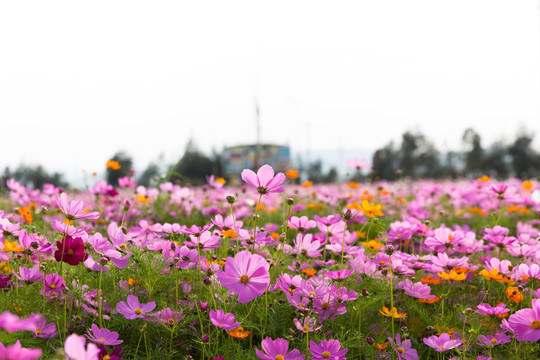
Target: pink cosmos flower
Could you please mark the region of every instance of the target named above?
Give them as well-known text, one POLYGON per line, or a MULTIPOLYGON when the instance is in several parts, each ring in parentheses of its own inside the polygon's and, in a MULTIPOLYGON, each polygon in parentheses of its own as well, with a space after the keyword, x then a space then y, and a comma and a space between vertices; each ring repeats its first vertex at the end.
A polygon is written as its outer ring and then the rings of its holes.
POLYGON ((248 251, 241 251, 235 255, 234 259, 228 256, 224 271, 217 273, 218 280, 220 281, 221 285, 233 292, 238 294, 238 302, 242 303, 246 303, 263 294, 266 290, 270 282, 269 265, 261 255, 252 254, 248 251))
POLYGON ((403 290, 405 294, 415 298, 424 299, 433 299, 437 296, 431 294, 431 289, 429 285, 420 282, 414 283, 410 279, 406 279, 398 283, 396 287, 403 290))
POLYGON ((64 348, 65 352, 69 359, 74 360, 99 360, 98 355, 100 351, 96 345, 92 343, 88 343, 88 346, 86 346, 86 339, 82 336, 76 334, 72 334, 67 337, 65 341, 64 348))
POLYGON ((307 316, 302 321, 295 318, 293 321, 295 325, 298 330, 304 333, 312 332, 320 330, 322 326, 323 325, 317 326, 317 319, 313 317, 307 316))
POLYGON ((399 360, 418 360, 419 358, 416 350, 412 348, 411 340, 407 339, 402 341, 401 336, 398 332, 395 336, 395 340, 391 337, 388 338, 389 341, 398 357, 399 360))
POLYGON ((462 340, 456 338, 452 339, 448 333, 443 333, 439 336, 433 335, 428 338, 424 338, 423 341, 425 344, 431 347, 438 352, 444 352, 451 349, 458 347, 462 345, 462 340))
POLYGON ((353 168, 354 168, 359 171, 359 170, 364 169, 369 169, 371 166, 368 164, 366 162, 364 158, 351 158, 347 160, 348 167, 349 166, 353 168))
POLYGON ((118 345, 124 342, 118 339, 119 335, 117 332, 111 331, 104 328, 99 328, 96 324, 92 324, 90 329, 88 331, 86 337, 89 340, 97 344, 108 345, 118 345))
POLYGON ((293 242, 295 246, 293 250, 289 253, 294 254, 304 254, 309 257, 313 258, 317 258, 321 256, 321 248, 320 250, 321 243, 319 240, 315 240, 312 234, 298 234, 296 238, 293 242))
POLYGON ((299 350, 295 349, 288 353, 287 353, 289 346, 288 341, 281 338, 277 338, 276 340, 272 340, 270 337, 266 337, 261 344, 264 353, 258 349, 255 349, 255 352, 258 357, 263 360, 274 360, 278 359, 283 360, 305 360, 305 355, 301 354, 299 350))
POLYGON ((100 214, 99 212, 85 212, 83 201, 73 200, 70 203, 66 193, 63 193, 56 197, 56 202, 60 209, 67 219, 71 220, 78 219, 95 219, 99 218, 100 214))
POLYGON ((317 222, 315 220, 311 220, 306 216, 296 217, 298 216, 291 216, 288 223, 289 228, 296 230, 300 232, 304 232, 311 229, 315 228, 317 226, 317 222))
POLYGON ((329 340, 323 340, 318 344, 311 340, 310 343, 310 352, 313 356, 313 360, 323 360, 329 358, 335 360, 346 360, 345 354, 349 351, 347 348, 340 350, 341 345, 338 340, 331 339, 329 340))
POLYGON ((216 310, 218 311, 210 310, 209 316, 211 321, 213 325, 219 328, 226 330, 233 330, 237 328, 241 325, 241 322, 235 322, 235 318, 234 314, 230 313, 226 313, 221 309, 216 310))
POLYGON ((475 310, 476 313, 491 316, 501 315, 510 312, 510 308, 509 310, 504 303, 499 303, 497 306, 493 307, 487 303, 482 303, 478 305, 477 306, 477 310, 475 310))
POLYGON ((12 346, 5 347, 1 341, 0 344, 0 359, 11 360, 30 360, 37 359, 41 356, 42 352, 41 348, 31 349, 22 347, 18 339, 15 344, 11 345, 12 346))
POLYGON ((124 315, 128 319, 143 318, 147 318, 144 314, 149 312, 153 310, 156 306, 154 300, 146 304, 139 303, 139 301, 137 297, 133 295, 127 295, 127 303, 122 301, 116 304, 116 311, 124 315))
POLYGON ((528 308, 520 310, 510 316, 508 320, 508 324, 513 331, 516 340, 521 341, 526 341, 535 342, 540 340, 540 299, 532 299, 532 308, 528 308))
MULTIPOLYGON (((57 336, 58 334, 56 330, 56 325, 55 323, 51 323, 47 324, 46 322, 46 318, 42 315, 38 315, 38 319, 36 322, 36 330, 35 328, 34 338, 38 337, 39 338, 52 338, 57 336)), ((34 315, 33 312, 32 315, 34 315)))
POLYGON ((262 195, 269 193, 280 193, 284 191, 284 185, 287 183, 285 174, 280 172, 274 176, 274 171, 272 167, 266 164, 259 168, 256 175, 252 170, 248 169, 244 169, 241 174, 242 179, 262 195))
POLYGON ((8 311, 4 311, 0 316, 0 329, 3 329, 9 333, 14 332, 25 330, 30 331, 34 331, 36 328, 36 321, 39 319, 38 316, 34 315, 24 319, 20 319, 17 315, 12 314, 8 311))
POLYGON ((15 271, 14 273, 15 277, 20 280, 24 282, 29 283, 39 281, 43 278, 43 274, 39 269, 38 267, 31 268, 21 267, 23 266, 19 267, 19 273, 18 275, 15 271))
POLYGON ((511 337, 503 332, 499 332, 494 335, 479 335, 477 339, 477 344, 481 346, 490 346, 501 345, 507 343, 511 341, 511 337))

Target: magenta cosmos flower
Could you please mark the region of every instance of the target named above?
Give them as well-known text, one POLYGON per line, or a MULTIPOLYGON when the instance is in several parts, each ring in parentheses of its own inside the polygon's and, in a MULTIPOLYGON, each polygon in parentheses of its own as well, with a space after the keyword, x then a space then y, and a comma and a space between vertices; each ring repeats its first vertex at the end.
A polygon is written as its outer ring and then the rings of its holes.
POLYGON ((156 306, 155 302, 153 301, 146 304, 139 303, 139 301, 137 297, 133 295, 127 295, 127 302, 120 301, 122 302, 117 303, 116 307, 116 311, 124 315, 128 319, 143 318, 147 318, 144 314, 149 312, 153 310, 156 306))
POLYGON ((317 345, 312 339, 310 342, 310 352, 314 360, 334 359, 335 360, 346 360, 345 354, 349 351, 347 348, 340 350, 341 345, 338 340, 330 339, 332 340, 323 340, 317 345))
POLYGON ((261 195, 269 193, 280 193, 284 191, 284 186, 286 183, 286 177, 283 173, 279 173, 274 176, 274 171, 272 167, 266 164, 259 168, 256 175, 252 170, 248 169, 244 169, 241 174, 241 178, 247 183, 261 194, 261 195))
POLYGON ((124 342, 118 339, 119 335, 117 332, 111 331, 104 328, 100 328, 95 324, 91 324, 91 330, 89 329, 86 336, 89 340, 97 344, 108 345, 118 345, 124 342))
POLYGON ((66 193, 63 193, 56 197, 56 202, 60 209, 67 219, 71 220, 78 219, 95 219, 99 218, 100 214, 99 212, 86 212, 84 205, 82 201, 74 200, 70 202, 66 193))
POLYGON ((88 254, 85 252, 85 248, 84 243, 82 239, 77 237, 73 238, 70 236, 66 236, 61 241, 57 241, 57 246, 58 250, 55 251, 54 255, 57 262, 64 262, 69 264, 75 266, 84 261, 88 258, 88 254))
POLYGON ((239 327, 242 324, 239 322, 235 322, 235 318, 234 314, 230 313, 224 313, 224 311, 220 309, 216 310, 218 311, 210 310, 209 316, 211 321, 213 325, 219 328, 226 330, 233 330, 239 327))
POLYGON ((43 352, 40 348, 32 349, 22 347, 19 340, 17 340, 16 343, 10 346, 6 347, 0 342, 0 359, 13 360, 31 360, 39 358, 43 352))
POLYGON ((234 259, 230 257, 227 259, 224 271, 216 274, 222 286, 233 292, 238 294, 238 302, 242 303, 246 303, 263 294, 266 290, 270 282, 269 265, 261 255, 252 254, 248 251, 241 251, 235 255, 234 259))
POLYGON ((256 355, 261 359, 266 360, 304 360, 305 355, 301 354, 299 350, 295 349, 288 353, 287 353, 289 345, 287 341, 281 338, 277 338, 276 340, 272 340, 271 338, 267 337, 262 341, 261 345, 265 353, 255 348, 256 355))
POLYGON ((521 341, 528 341, 535 342, 540 340, 540 299, 532 299, 532 308, 528 308, 520 310, 510 316, 508 320, 508 324, 513 331, 516 340, 521 341))

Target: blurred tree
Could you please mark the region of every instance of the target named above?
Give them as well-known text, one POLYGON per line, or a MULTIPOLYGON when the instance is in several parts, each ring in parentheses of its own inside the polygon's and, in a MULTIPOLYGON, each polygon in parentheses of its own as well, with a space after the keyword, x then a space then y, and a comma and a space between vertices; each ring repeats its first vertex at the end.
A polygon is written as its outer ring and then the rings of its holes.
POLYGON ((465 153, 465 173, 472 177, 476 178, 482 176, 486 170, 485 158, 484 151, 481 144, 481 138, 479 134, 475 132, 472 128, 467 128, 462 137, 463 143, 469 146, 470 150, 465 153))
POLYGON ((397 152, 394 148, 393 142, 390 142, 384 147, 375 151, 372 161, 372 169, 371 174, 372 180, 397 180, 397 171, 399 168, 399 161, 397 152))
POLYGON ((115 154, 107 163, 106 170, 106 177, 107 183, 114 186, 118 186, 118 179, 122 177, 130 176, 133 164, 131 156, 124 151, 120 151, 115 154), (113 163, 110 162, 117 162, 120 167, 119 168, 113 163))
POLYGON ((36 166, 19 165, 13 172, 7 166, 5 169, 2 178, 4 188, 6 186, 5 183, 11 177, 26 187, 32 189, 42 189, 44 184, 52 184, 58 187, 66 188, 70 185, 63 179, 63 175, 57 172, 50 174, 40 165, 36 166))
POLYGON ((487 149, 484 160, 482 164, 482 173, 494 178, 505 179, 510 175, 511 161, 509 158, 508 149, 502 141, 498 141, 493 144, 487 149))
POLYGON ((147 167, 141 174, 138 178, 137 183, 138 184, 147 187, 154 186, 158 183, 157 182, 156 178, 159 178, 160 174, 160 169, 158 165, 154 163, 150 163, 147 167))
POLYGON ((211 175, 221 176, 220 157, 214 154, 214 159, 207 156, 198 149, 193 139, 190 139, 187 144, 182 158, 173 166, 169 172, 169 180, 177 183, 181 181, 187 182, 193 185, 203 185, 206 181, 206 176, 211 175))
POLYGON ((533 135, 528 135, 522 132, 508 148, 508 152, 512 159, 512 166, 515 176, 522 179, 527 179, 537 175, 539 173, 540 165, 540 160, 539 156, 531 147, 534 137, 533 135))

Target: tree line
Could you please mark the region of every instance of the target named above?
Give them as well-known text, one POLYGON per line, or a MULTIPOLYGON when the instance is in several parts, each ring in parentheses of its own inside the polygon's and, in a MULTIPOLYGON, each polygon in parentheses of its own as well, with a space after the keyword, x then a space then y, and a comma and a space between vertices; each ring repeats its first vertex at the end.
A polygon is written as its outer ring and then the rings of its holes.
MULTIPOLYGON (((484 175, 501 179, 512 177, 524 179, 540 177, 540 152, 533 148, 534 135, 523 130, 517 134, 514 140, 508 143, 498 141, 486 146, 482 142, 481 134, 470 128, 465 130, 461 139, 465 150, 442 152, 421 132, 406 131, 402 135, 399 144, 392 141, 374 152, 370 174, 357 173, 349 177, 353 180, 385 180, 394 181, 402 178, 423 179, 462 178, 475 178, 484 175)), ((109 184, 117 185, 120 177, 133 176, 139 185, 154 186, 160 182, 167 181, 184 185, 201 185, 206 183, 206 176, 213 174, 218 177, 224 177, 221 153, 214 151, 209 156, 199 150, 194 141, 190 140, 186 146, 183 155, 174 165, 163 165, 156 161, 151 163, 139 174, 133 174, 133 159, 126 151, 119 151, 109 159, 119 164, 119 168, 105 167, 105 178, 109 184)), ((50 183, 66 189, 71 185, 64 179, 63 174, 56 172, 50 173, 40 165, 34 166, 22 165, 13 170, 6 166, 2 175, 2 184, 5 188, 6 179, 13 178, 28 187, 34 189, 43 188, 43 184, 50 183)), ((339 174, 334 167, 325 172, 321 159, 307 163, 298 158, 292 167, 297 169, 301 175, 297 182, 309 180, 315 183, 329 183, 339 180, 339 174)))

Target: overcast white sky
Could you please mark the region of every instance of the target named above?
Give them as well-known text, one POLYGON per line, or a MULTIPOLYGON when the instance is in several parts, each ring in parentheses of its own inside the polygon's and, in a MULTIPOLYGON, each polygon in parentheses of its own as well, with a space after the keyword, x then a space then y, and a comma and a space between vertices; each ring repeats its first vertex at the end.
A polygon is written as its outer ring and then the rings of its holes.
POLYGON ((165 163, 176 162, 191 136, 206 153, 229 145, 255 142, 254 97, 260 100, 262 141, 290 145, 293 152, 308 148, 375 149, 399 138, 406 129, 418 129, 433 139, 440 150, 460 149, 462 132, 470 125, 482 134, 485 146, 498 139, 513 139, 520 125, 540 136, 540 13, 538 0, 314 1, 75 1, 0 1, 0 169, 21 164, 43 164, 48 170, 65 171, 68 179, 103 170, 106 160, 119 150, 127 150, 134 158, 136 167, 143 168, 162 153, 165 163))

